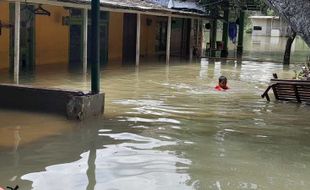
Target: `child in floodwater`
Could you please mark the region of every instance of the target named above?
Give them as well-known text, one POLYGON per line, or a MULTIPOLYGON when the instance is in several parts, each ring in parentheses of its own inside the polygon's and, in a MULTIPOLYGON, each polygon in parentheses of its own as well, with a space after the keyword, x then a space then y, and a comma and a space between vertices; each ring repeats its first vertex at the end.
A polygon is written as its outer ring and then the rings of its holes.
POLYGON ((229 89, 229 87, 227 85, 227 78, 224 76, 220 76, 219 79, 219 84, 214 88, 218 91, 224 91, 229 89))

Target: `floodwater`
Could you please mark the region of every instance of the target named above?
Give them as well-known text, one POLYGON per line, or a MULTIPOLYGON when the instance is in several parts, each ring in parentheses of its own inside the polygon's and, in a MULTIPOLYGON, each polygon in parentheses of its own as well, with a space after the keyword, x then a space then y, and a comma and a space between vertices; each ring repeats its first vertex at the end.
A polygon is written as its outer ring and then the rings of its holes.
MULTIPOLYGON (((294 73, 278 63, 246 61, 208 62, 207 59, 190 63, 175 62, 168 65, 157 63, 142 64, 139 68, 133 67, 107 67, 102 71, 101 90, 106 93, 106 104, 104 117, 96 120, 80 122, 68 121, 61 116, 15 111, 0 110, 0 187, 19 185, 20 189, 52 190, 117 189, 125 190, 148 189, 164 189, 171 190, 189 189, 234 190, 239 189, 306 190, 310 189, 310 131, 309 106, 274 101, 268 102, 260 98, 274 72, 282 78, 291 78, 294 73), (220 75, 228 76, 230 91, 218 92, 213 89, 220 75)), ((37 68, 36 74, 20 77, 20 83, 39 86, 88 90, 90 85, 90 77, 79 73, 69 73, 64 66, 46 66, 37 68)), ((1 75, 1 82, 11 82, 5 75, 1 75)))
MULTIPOLYGON (((287 37, 275 37, 255 36, 251 36, 251 34, 245 34, 245 41, 248 42, 244 44, 244 58, 247 59, 254 60, 278 62, 282 62, 285 49, 287 41, 287 37)), ((291 63, 303 63, 307 60, 310 55, 310 49, 302 39, 299 35, 294 41, 291 48, 291 63)), ((237 49, 233 46, 230 48, 234 50, 237 49)))
MULTIPOLYGON (((253 36, 250 34, 244 33, 244 47, 243 59, 248 60, 260 61, 279 62, 279 63, 283 61, 283 57, 287 41, 287 37, 277 37, 257 36, 253 36)), ((302 39, 301 37, 297 36, 294 41, 291 48, 291 63, 305 63, 309 59, 310 55, 310 49, 302 39)), ((228 43, 229 57, 236 57, 237 50, 237 46, 230 41, 228 43)), ((209 31, 204 35, 205 43, 209 42, 209 31)), ((222 33, 218 31, 217 41, 221 41, 222 37, 222 33)))

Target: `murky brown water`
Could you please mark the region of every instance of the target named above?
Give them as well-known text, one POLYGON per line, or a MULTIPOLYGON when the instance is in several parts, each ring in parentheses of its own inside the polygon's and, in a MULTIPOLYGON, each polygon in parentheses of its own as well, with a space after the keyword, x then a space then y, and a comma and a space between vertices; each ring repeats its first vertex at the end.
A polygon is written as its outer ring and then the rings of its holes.
MULTIPOLYGON (((246 41, 244 49, 245 49, 245 53, 244 58, 254 60, 258 60, 271 61, 282 62, 285 49, 287 41, 287 38, 283 37, 274 37, 256 36, 252 36, 248 34, 244 36, 246 41)), ((299 37, 297 37, 292 45, 291 52, 291 63, 302 63, 306 61, 310 55, 310 49, 303 40, 299 37)))
MULTIPOLYGON (((64 117, 33 113, 0 110, 0 186, 19 185, 21 189, 45 189, 49 190, 80 189, 197 189, 232 190, 243 189, 290 190, 308 190, 310 186, 310 131, 309 106, 275 102, 268 103, 260 98, 274 72, 282 78, 291 78, 294 74, 281 65, 267 62, 248 62, 238 63, 233 61, 209 63, 205 60, 191 64, 173 63, 167 66, 163 64, 143 64, 139 68, 131 67, 105 68, 102 74, 102 89, 106 94, 106 108, 104 118, 85 122, 67 121, 64 117), (226 92, 218 92, 213 89, 220 75, 226 75, 229 79, 230 90, 226 92)), ((20 78, 21 84, 89 90, 89 76, 67 72, 65 67, 49 66, 38 68, 37 74, 20 78)), ((2 75, 1 81, 10 81, 2 75)))
MULTIPOLYGON (((248 34, 244 33, 244 51, 243 58, 247 60, 263 61, 278 62, 282 62, 287 40, 287 37, 278 37, 256 36, 252 36, 252 34, 248 34)), ((310 55, 310 49, 302 39, 301 37, 296 37, 292 45, 291 52, 291 63, 303 63, 307 60, 310 55)), ((236 45, 229 41, 228 45, 229 53, 229 57, 235 57, 236 55, 237 49, 236 45)), ((222 37, 222 33, 218 31, 217 37, 217 41, 221 41, 222 37)), ((209 42, 209 33, 207 32, 205 36, 205 43, 209 42)))

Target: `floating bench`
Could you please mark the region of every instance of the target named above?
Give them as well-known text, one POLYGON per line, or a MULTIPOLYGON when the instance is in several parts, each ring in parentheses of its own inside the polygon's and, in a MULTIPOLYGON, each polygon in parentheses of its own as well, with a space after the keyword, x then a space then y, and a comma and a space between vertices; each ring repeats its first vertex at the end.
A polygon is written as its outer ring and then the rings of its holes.
POLYGON ((296 80, 289 80, 271 79, 271 84, 261 96, 267 99, 267 101, 270 101, 270 98, 268 94, 269 90, 272 89, 275 97, 278 100, 288 101, 300 103, 305 103, 310 104, 310 81, 296 80))
POLYGON ((65 115, 70 119, 84 120, 90 117, 102 115, 104 110, 104 94, 92 94, 84 93, 80 91, 75 91, 59 89, 47 88, 39 88, 31 86, 21 85, 4 84, 0 84, 0 108, 20 110, 35 111, 41 112, 54 113, 58 114, 65 115))

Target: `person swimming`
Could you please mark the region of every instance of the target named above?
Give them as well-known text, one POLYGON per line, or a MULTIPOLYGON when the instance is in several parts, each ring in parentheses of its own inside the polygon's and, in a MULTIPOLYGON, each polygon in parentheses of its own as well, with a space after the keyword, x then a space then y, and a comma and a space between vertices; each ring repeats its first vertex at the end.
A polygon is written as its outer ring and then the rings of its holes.
POLYGON ((219 82, 217 86, 214 88, 218 91, 222 91, 230 89, 229 88, 227 85, 227 78, 224 76, 220 76, 219 78, 219 82))

